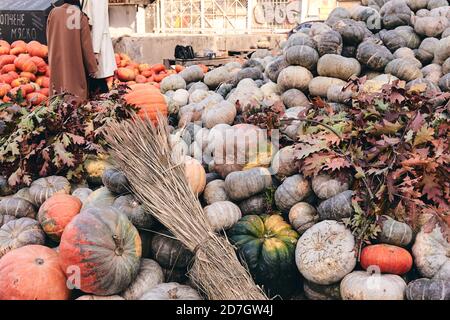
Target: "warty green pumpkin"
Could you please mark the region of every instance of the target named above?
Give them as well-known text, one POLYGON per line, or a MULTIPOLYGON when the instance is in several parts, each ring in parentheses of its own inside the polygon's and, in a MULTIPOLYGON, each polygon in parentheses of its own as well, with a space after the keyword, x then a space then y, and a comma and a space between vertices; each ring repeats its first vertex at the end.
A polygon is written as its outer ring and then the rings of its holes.
POLYGON ((266 287, 269 291, 274 289, 273 293, 283 293, 290 290, 289 286, 296 285, 295 280, 298 273, 295 269, 294 254, 297 241, 299 237, 298 233, 287 223, 283 219, 281 215, 274 214, 261 216, 251 215, 245 216, 234 225, 228 232, 229 240, 237 247, 243 258, 248 265, 250 271, 257 283, 266 287))

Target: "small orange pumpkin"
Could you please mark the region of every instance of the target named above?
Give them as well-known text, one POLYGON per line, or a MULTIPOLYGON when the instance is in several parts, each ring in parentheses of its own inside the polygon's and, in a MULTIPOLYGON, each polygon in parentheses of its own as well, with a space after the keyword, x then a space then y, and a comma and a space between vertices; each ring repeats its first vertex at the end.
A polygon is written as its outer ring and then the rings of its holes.
POLYGON ((156 74, 154 76, 154 81, 159 83, 160 82, 165 78, 168 76, 169 76, 169 74, 161 72, 162 73, 156 74))
POLYGON ((39 105, 45 101, 46 99, 47 101, 47 95, 45 95, 39 92, 33 92, 26 95, 26 98, 29 103, 34 106, 39 105))
POLYGON ((39 73, 44 75, 47 70, 48 65, 47 64, 43 58, 36 56, 34 56, 29 59, 37 66, 37 68, 39 73))
POLYGON ((185 67, 181 65, 176 65, 175 68, 176 73, 180 73, 181 71, 185 70, 185 67))
POLYGON ((136 77, 136 74, 134 70, 127 68, 119 68, 117 71, 117 73, 118 79, 125 82, 130 81, 134 81, 136 77))
POLYGON ((48 89, 50 88, 41 88, 38 92, 47 97, 49 97, 50 90, 48 89))
POLYGON ((145 83, 147 82, 147 78, 145 76, 141 75, 137 75, 135 80, 137 84, 138 83, 145 83))
POLYGON ((0 84, 0 98, 3 98, 12 88, 9 84, 1 83, 0 84))
POLYGON ((11 84, 14 79, 12 75, 8 74, 2 74, 4 75, 0 75, 0 83, 11 84))
POLYGON ((18 56, 19 55, 27 52, 27 51, 26 47, 23 47, 20 46, 13 48, 10 50, 10 54, 18 56))
POLYGON ((16 79, 11 82, 11 85, 13 88, 18 87, 24 84, 27 84, 31 81, 28 78, 20 77, 16 79))
POLYGON ((44 202, 40 208, 38 214, 38 219, 45 233, 53 240, 59 242, 62 234, 65 228, 76 215, 80 212, 82 205, 81 201, 77 197, 66 194, 55 194, 44 202))
POLYGON ((141 73, 148 70, 151 70, 151 66, 148 64, 139 64, 139 70, 141 73))
POLYGON ((154 73, 153 71, 149 69, 150 70, 145 70, 141 72, 141 75, 147 78, 151 77, 154 73))
POLYGON ((140 108, 138 114, 141 119, 145 119, 147 117, 156 124, 157 118, 157 114, 159 113, 164 116, 167 116, 168 112, 168 107, 165 99, 158 89, 153 86, 146 84, 141 84, 123 97, 128 104, 136 106, 140 108))
POLYGON ((26 42, 25 42, 22 40, 17 40, 12 43, 10 47, 12 48, 10 49, 13 49, 19 47, 26 48, 27 46, 26 42))
POLYGON ((8 55, 10 51, 10 44, 6 41, 4 40, 0 40, 0 55, 8 55))
POLYGON ((21 72, 20 75, 20 77, 28 78, 31 82, 35 82, 36 80, 37 79, 35 74, 28 72, 21 72))
POLYGON ((157 74, 166 70, 165 66, 162 64, 156 64, 154 65, 153 65, 151 69, 153 70, 155 74, 157 74))
POLYGON ((28 245, 9 252, 0 259, 0 300, 69 300, 70 292, 66 284, 66 276, 59 264, 58 253, 54 250, 44 246, 38 245, 28 245))
POLYGON ((7 73, 11 71, 16 71, 16 66, 13 64, 7 64, 3 66, 0 71, 2 75, 3 74, 7 73))
POLYGON ((19 56, 14 62, 15 65, 17 69, 21 70, 21 71, 33 73, 37 73, 38 69, 36 65, 29 57, 25 56, 19 56))
POLYGON ((27 51, 30 55, 31 56, 35 56, 43 58, 46 58, 48 54, 48 47, 36 41, 32 41, 27 44, 27 51))
POLYGON ((13 55, 2 55, 4 56, 0 56, 0 68, 1 68, 5 65, 10 64, 14 64, 14 62, 17 57, 13 55))
POLYGON ((370 266, 378 268, 381 273, 387 273, 399 275, 402 275, 406 273, 412 268, 413 260, 412 256, 406 249, 392 245, 382 244, 378 244, 376 245, 370 245, 364 248, 361 253, 361 265, 366 271, 370 266))
POLYGON ((49 77, 43 76, 41 76, 36 79, 36 83, 42 88, 49 88, 50 86, 50 81, 49 77))

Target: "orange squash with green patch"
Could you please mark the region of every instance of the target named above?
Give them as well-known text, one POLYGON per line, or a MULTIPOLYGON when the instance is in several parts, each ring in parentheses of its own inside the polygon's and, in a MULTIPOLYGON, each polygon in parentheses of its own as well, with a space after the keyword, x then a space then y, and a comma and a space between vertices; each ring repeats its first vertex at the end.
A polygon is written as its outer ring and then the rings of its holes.
POLYGON ((141 240, 137 230, 123 213, 121 213, 110 207, 104 208, 90 207, 81 211, 66 227, 62 235, 59 248, 60 264, 69 277, 76 269, 80 277, 74 277, 73 285, 86 293, 105 296, 117 294, 125 290, 136 277, 139 269, 142 249, 141 240))
POLYGON ((82 205, 81 201, 76 197, 66 194, 55 194, 44 202, 41 206, 38 213, 38 219, 44 232, 54 241, 59 242, 65 228, 76 215, 80 212, 82 205))
POLYGON ((281 296, 290 294, 293 289, 298 285, 298 272, 295 265, 295 252, 296 246, 299 236, 297 232, 285 221, 281 215, 274 214, 272 215, 249 215, 245 216, 241 219, 229 230, 228 235, 231 241, 238 249, 242 257, 247 264, 252 275, 257 283, 264 286, 270 293, 279 293, 281 296))

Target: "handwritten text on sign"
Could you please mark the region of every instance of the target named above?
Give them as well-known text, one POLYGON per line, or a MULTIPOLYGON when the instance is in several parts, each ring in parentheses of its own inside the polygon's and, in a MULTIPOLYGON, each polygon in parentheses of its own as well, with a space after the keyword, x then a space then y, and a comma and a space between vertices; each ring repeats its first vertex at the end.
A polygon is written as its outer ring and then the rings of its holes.
POLYGON ((20 13, 0 13, 0 38, 15 39, 20 39, 28 41, 37 39, 40 32, 42 32, 43 27, 44 27, 40 19, 32 14, 20 13), (31 24, 28 22, 31 18, 31 24))

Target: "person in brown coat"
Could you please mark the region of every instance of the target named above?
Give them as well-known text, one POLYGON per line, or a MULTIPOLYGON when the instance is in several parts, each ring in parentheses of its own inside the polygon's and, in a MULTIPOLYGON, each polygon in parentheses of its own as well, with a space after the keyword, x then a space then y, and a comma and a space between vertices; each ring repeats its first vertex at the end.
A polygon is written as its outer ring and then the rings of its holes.
POLYGON ((94 53, 89 23, 87 17, 81 12, 79 0, 64 0, 64 5, 55 8, 50 12, 47 23, 47 39, 49 51, 50 82, 51 94, 53 95, 65 92, 75 97, 79 103, 85 102, 89 97, 89 93, 87 80, 88 76, 93 76, 98 70, 97 60, 94 53))

